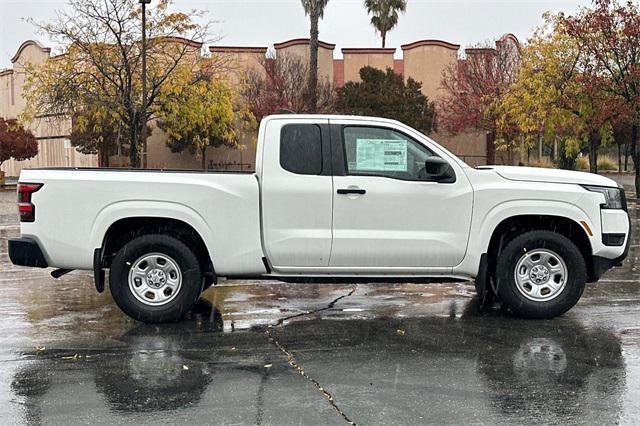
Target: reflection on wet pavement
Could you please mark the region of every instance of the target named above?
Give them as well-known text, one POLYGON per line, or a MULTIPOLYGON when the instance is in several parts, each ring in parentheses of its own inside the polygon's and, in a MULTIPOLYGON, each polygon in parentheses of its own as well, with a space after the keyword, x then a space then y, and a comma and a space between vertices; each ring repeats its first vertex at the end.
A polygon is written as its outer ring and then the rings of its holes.
MULTIPOLYGON (((274 339, 291 353, 307 375, 329 391, 341 411, 358 424, 484 423, 635 423, 640 415, 640 285, 640 233, 634 232, 630 254, 623 266, 607 273, 600 283, 588 287, 580 303, 569 313, 552 321, 525 321, 503 315, 498 309, 479 313, 471 284, 418 285, 414 284, 330 285, 224 281, 204 294, 197 308, 181 323, 159 326, 144 325, 130 320, 117 309, 108 293, 96 295, 90 274, 76 272, 54 281, 45 270, 17 268, 8 263, 5 238, 18 233, 18 227, 10 223, 0 226, 0 363, 0 417, 3 423, 174 423, 178 422, 240 424, 344 424, 319 389, 295 371, 266 333, 268 326, 290 318, 270 331, 274 339), (355 288, 353 294, 329 305, 355 288)), ((635 231, 639 226, 637 205, 630 205, 635 231)))

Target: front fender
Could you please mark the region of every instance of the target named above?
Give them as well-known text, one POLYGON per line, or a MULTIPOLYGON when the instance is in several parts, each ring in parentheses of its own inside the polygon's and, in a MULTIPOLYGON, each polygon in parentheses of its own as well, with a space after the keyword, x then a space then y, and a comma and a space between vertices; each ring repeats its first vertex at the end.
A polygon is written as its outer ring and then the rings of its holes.
POLYGON ((463 261, 453 269, 454 273, 475 277, 478 271, 481 255, 487 252, 492 236, 498 225, 510 217, 529 215, 554 216, 567 218, 573 221, 582 228, 581 222, 584 221, 594 231, 599 229, 599 223, 595 223, 585 211, 576 204, 567 201, 533 200, 521 200, 507 201, 494 206, 479 218, 474 220, 472 224, 467 255, 463 261))

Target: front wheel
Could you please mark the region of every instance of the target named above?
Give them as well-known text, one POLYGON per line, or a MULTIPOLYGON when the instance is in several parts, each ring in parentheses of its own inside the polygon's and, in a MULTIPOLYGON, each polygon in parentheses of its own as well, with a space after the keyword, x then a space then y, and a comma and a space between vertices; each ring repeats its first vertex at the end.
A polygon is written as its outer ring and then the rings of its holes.
POLYGON ((202 291, 203 281, 201 269, 196 255, 180 240, 164 235, 143 235, 132 240, 123 246, 114 257, 111 267, 109 279, 110 290, 116 304, 128 315, 134 319, 148 323, 165 323, 179 320, 193 307, 202 291))
POLYGON ((515 314, 527 318, 551 318, 561 315, 569 310, 578 302, 585 288, 587 274, 585 261, 580 251, 568 238, 550 231, 530 231, 511 240, 500 254, 496 267, 497 290, 506 308, 515 314))

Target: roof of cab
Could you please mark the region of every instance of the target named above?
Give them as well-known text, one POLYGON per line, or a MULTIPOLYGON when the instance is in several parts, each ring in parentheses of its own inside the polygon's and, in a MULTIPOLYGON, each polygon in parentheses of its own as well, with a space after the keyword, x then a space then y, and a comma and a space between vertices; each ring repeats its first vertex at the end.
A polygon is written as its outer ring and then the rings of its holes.
POLYGON ((396 120, 385 118, 369 116, 346 115, 328 114, 290 114, 274 114, 264 117, 264 120, 304 120, 315 119, 338 120, 353 120, 385 123, 404 124, 396 120))

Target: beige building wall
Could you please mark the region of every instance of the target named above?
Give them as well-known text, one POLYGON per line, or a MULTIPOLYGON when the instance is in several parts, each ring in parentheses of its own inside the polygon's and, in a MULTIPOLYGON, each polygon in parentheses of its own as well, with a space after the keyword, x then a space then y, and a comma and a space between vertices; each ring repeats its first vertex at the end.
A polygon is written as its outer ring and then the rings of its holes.
MULTIPOLYGON (((335 44, 332 44, 320 41, 319 43, 318 56, 318 75, 319 79, 328 81, 332 84, 334 80, 333 59, 335 44)), ((309 39, 300 38, 274 44, 274 48, 276 51, 276 55, 281 53, 297 55, 307 61, 310 55, 309 50, 309 39)))
POLYGON ((360 77, 359 72, 361 68, 368 66, 384 70, 388 68, 394 70, 394 58, 395 48, 342 48, 344 68, 344 81, 360 81, 360 77))
MULTIPOLYGON (((70 131, 70 120, 66 117, 40 117, 25 126, 34 133, 38 142, 39 152, 37 156, 31 159, 23 161, 9 160, 4 162, 1 168, 8 177, 17 177, 23 168, 46 167, 97 167, 97 156, 81 154, 70 145, 68 138, 70 131)), ((21 45, 12 59, 12 69, 0 71, 0 117, 12 119, 19 117, 26 107, 26 100, 23 94, 23 88, 26 82, 27 74, 27 68, 31 65, 38 65, 50 59, 50 49, 44 47, 36 41, 28 40, 21 45)))
MULTIPOLYGON (((263 69, 261 63, 267 52, 267 47, 211 46, 209 49, 211 53, 211 65, 224 72, 224 76, 230 83, 235 85, 240 84, 247 70, 252 69, 259 72, 263 69)), ((205 163, 206 169, 217 170, 255 170, 256 136, 256 131, 243 135, 239 143, 241 148, 213 147, 207 148, 205 163)), ((148 157, 147 168, 202 169, 202 159, 199 153, 194 155, 187 150, 180 153, 173 153, 166 145, 166 136, 162 130, 152 124, 153 133, 149 136, 147 145, 148 157)))
MULTIPOLYGON (((382 69, 391 68, 406 78, 411 77, 422 83, 422 92, 436 103, 444 93, 440 86, 443 71, 458 60, 459 45, 439 40, 422 40, 402 46, 403 59, 394 58, 395 48, 342 48, 343 59, 334 59, 335 44, 319 42, 319 77, 339 86, 348 81, 359 81, 359 70, 366 65, 382 69)), ((22 162, 8 161, 1 168, 10 176, 17 176, 23 167, 77 166, 98 166, 97 156, 80 154, 67 142, 71 122, 66 118, 44 117, 36 120, 28 126, 39 140, 40 153, 36 158, 22 162)), ((25 68, 28 64, 38 64, 50 59, 50 50, 33 41, 27 41, 20 46, 13 60, 13 69, 0 71, 0 116, 16 119, 24 109, 26 102, 22 95, 22 88, 26 79, 25 68)), ((261 70, 261 62, 267 53, 267 47, 223 46, 211 46, 212 63, 218 60, 232 84, 239 84, 247 69, 261 70)), ((172 153, 166 145, 166 137, 160 129, 152 125, 153 130, 148 140, 147 155, 147 167, 155 168, 197 169, 201 168, 201 158, 186 151, 178 154, 172 153)), ((241 149, 209 148, 207 152, 207 167, 219 170, 253 170, 255 166, 256 132, 250 132, 241 139, 241 149)), ((457 136, 436 132, 430 136, 471 165, 485 164, 486 158, 486 139, 483 133, 470 131, 457 136)), ((309 39, 301 38, 274 44, 276 55, 283 53, 297 55, 307 60, 309 53, 309 39)), ((128 159, 112 158, 111 165, 127 165, 128 159)), ((517 38, 505 36, 499 43, 513 42, 517 46, 517 38)), ((200 50, 194 48, 194 54, 200 50)))
POLYGON ((443 71, 448 67, 456 63, 458 59, 458 52, 460 45, 450 43, 438 40, 422 40, 413 43, 402 45, 404 60, 404 73, 405 77, 411 77, 418 81, 422 82, 422 91, 430 100, 437 101, 443 94, 441 87, 441 80, 443 71))
MULTIPOLYGON (((460 45, 438 40, 422 40, 413 43, 402 45, 403 55, 404 74, 405 78, 411 77, 422 83, 422 91, 431 101, 436 102, 445 94, 441 86, 442 73, 449 67, 457 64, 460 45)), ((471 165, 486 164, 486 138, 483 132, 470 131, 454 136, 441 131, 434 132, 429 136, 471 165)))
MULTIPOLYGON (((258 128, 241 136, 238 149, 224 147, 214 148, 210 147, 207 151, 207 167, 216 170, 237 170, 246 171, 255 169, 256 144, 258 128)), ((249 69, 261 73, 265 72, 262 64, 269 48, 263 47, 211 46, 210 51, 213 57, 218 57, 224 65, 229 67, 230 71, 229 80, 236 85, 240 82, 249 69)))
MULTIPOLYGON (((217 147, 207 147, 204 169, 213 170, 251 171, 255 169, 256 142, 256 131, 242 135, 239 148, 217 147)), ((187 150, 179 153, 173 153, 166 145, 167 138, 164 132, 152 124, 152 132, 148 139, 148 168, 159 169, 167 168, 172 169, 195 170, 202 169, 202 163, 200 153, 192 154, 187 150)))
POLYGON ((260 72, 263 70, 262 63, 266 56, 268 47, 244 47, 222 46, 211 46, 209 49, 211 53, 211 59, 214 63, 218 64, 221 69, 228 70, 228 79, 236 84, 241 82, 247 70, 251 69, 260 72))

